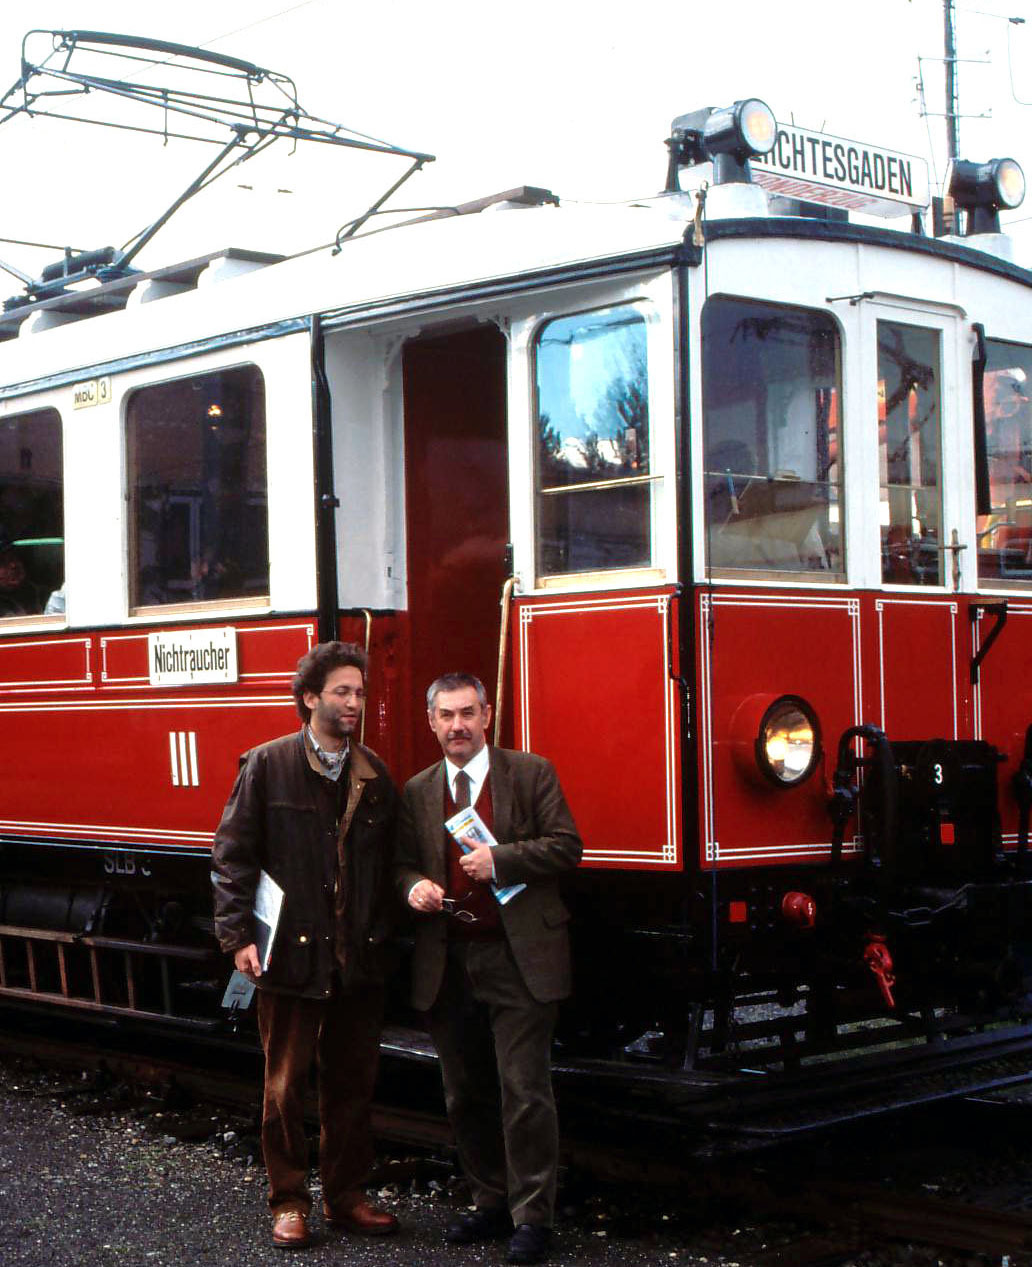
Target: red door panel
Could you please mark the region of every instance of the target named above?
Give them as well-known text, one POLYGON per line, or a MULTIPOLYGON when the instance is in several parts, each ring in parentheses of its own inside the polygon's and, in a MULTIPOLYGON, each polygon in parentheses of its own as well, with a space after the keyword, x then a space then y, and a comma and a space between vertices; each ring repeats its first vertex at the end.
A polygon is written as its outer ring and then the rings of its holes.
POLYGON ((879 711, 867 719, 880 727, 892 740, 951 739, 967 737, 970 733, 966 718, 965 697, 960 679, 959 650, 959 607, 956 601, 881 596, 874 599, 868 648, 876 637, 877 648, 875 689, 870 694, 879 711))
POLYGON ((828 855, 832 824, 826 806, 838 735, 861 720, 863 710, 860 659, 861 636, 859 599, 846 594, 715 592, 700 591, 698 602, 700 836, 700 865, 705 867, 815 860, 828 855), (801 696, 816 712, 823 736, 824 756, 816 771, 800 787, 777 787, 761 774, 754 757, 755 728, 766 704, 782 694, 801 696))
POLYGON ((629 869, 669 869, 681 866, 679 747, 679 703, 671 657, 676 641, 675 610, 671 591, 564 596, 553 599, 521 599, 516 601, 516 714, 518 746, 553 759, 585 845, 583 865, 629 869))

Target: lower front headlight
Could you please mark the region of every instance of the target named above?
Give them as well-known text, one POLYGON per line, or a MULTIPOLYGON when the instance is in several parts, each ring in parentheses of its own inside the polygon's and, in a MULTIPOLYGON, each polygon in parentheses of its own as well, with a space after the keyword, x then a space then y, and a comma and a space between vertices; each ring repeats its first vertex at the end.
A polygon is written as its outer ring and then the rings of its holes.
POLYGON ((815 712, 806 701, 796 696, 782 696, 772 702, 764 713, 760 723, 755 745, 756 758, 761 771, 779 786, 795 786, 807 779, 815 768, 820 755, 820 736, 815 712))

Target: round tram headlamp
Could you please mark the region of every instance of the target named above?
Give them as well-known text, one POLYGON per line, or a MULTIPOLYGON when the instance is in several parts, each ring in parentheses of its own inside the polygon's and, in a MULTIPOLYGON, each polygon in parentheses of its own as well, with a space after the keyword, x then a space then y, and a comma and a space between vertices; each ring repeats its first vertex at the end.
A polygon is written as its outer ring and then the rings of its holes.
POLYGON ((770 108, 759 99, 751 98, 738 101, 728 108, 713 111, 706 121, 702 135, 702 148, 713 163, 713 180, 715 185, 752 182, 748 158, 767 153, 774 146, 777 133, 777 125, 770 108))
POLYGON ((728 107, 717 109, 706 108, 679 116, 672 121, 670 137, 667 143, 670 152, 666 188, 668 192, 680 192, 679 168, 713 161, 713 184, 750 183, 749 158, 769 153, 777 140, 777 124, 771 109, 759 98, 745 98, 728 107))
POLYGON ((773 113, 764 101, 754 98, 737 101, 730 107, 714 111, 707 120, 702 134, 706 151, 711 156, 723 153, 732 153, 742 160, 769 152, 776 141, 777 127, 773 113))
POLYGON ((999 209, 1013 210, 1023 202, 1025 193, 1025 177, 1019 164, 1011 158, 999 158, 982 163, 954 159, 949 182, 949 193, 957 207, 966 213, 968 235, 1000 232, 999 209))
POLYGON ((820 756, 820 731, 814 711, 806 701, 797 696, 781 696, 770 704, 761 718, 755 744, 755 753, 758 766, 765 776, 781 787, 798 786, 813 773, 820 756))
POLYGON ((997 200, 1000 207, 1013 210, 1022 204, 1025 194, 1025 179, 1022 168, 1015 160, 1008 158, 996 160, 991 164, 997 195, 997 200))

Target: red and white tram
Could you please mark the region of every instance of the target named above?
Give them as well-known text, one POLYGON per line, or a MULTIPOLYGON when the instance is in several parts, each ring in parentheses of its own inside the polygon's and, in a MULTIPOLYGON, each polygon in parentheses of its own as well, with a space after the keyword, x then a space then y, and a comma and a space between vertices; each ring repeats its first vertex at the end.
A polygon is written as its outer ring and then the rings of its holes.
POLYGON ((217 1024, 223 976, 211 945, 207 852, 242 750, 296 725, 288 686, 298 657, 323 636, 368 642, 372 667, 364 735, 401 781, 435 757, 422 694, 438 671, 473 670, 499 692, 502 741, 554 760, 587 846, 572 894, 581 962, 564 1032, 565 1058, 658 1071, 688 1087, 701 1071, 789 1070, 851 1042, 906 1053, 1028 1045, 1028 815, 1032 781, 1032 280, 994 215, 1019 199, 1017 165, 957 166, 955 233, 933 236, 908 159, 830 139, 812 147, 750 102, 675 120, 668 191, 632 206, 577 207, 530 188, 285 260, 232 251, 11 307, 0 319, 0 584, 8 567, 23 605, 0 619, 0 999, 187 1024, 217 1024), (893 206, 906 218, 871 228, 828 206, 893 206), (677 173, 707 176, 707 186, 680 193, 677 173))

